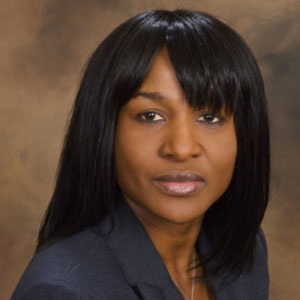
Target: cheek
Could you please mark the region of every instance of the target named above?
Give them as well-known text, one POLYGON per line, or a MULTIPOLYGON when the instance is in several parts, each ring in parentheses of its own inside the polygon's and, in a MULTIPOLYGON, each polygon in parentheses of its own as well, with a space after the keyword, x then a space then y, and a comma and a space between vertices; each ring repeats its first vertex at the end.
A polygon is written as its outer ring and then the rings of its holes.
POLYGON ((132 130, 124 130, 128 127, 123 126, 116 132, 115 145, 115 154, 116 170, 117 174, 118 182, 122 182, 126 184, 136 184, 140 185, 143 184, 143 181, 150 169, 154 162, 155 158, 153 154, 154 148, 154 143, 151 143, 147 137, 138 135, 132 130))
POLYGON ((210 149, 209 153, 207 153, 211 168, 211 181, 218 184, 221 189, 226 189, 229 184, 231 180, 234 169, 237 152, 237 147, 235 135, 231 137, 221 142, 216 145, 213 145, 210 149))

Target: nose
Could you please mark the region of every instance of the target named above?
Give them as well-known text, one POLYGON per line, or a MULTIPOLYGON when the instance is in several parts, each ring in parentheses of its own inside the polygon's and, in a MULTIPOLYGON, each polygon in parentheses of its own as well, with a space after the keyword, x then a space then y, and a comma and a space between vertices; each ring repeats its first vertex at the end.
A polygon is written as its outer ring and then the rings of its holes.
POLYGON ((196 133, 196 125, 189 121, 178 121, 171 124, 167 127, 165 138, 160 148, 160 153, 162 157, 176 161, 185 161, 191 158, 196 158, 200 156, 203 150, 200 142, 199 137, 196 133))

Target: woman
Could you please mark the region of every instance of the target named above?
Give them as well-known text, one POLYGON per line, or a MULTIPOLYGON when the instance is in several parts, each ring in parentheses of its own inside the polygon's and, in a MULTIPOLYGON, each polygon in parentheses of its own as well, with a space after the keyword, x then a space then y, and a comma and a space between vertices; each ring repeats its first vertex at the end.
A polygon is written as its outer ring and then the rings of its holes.
POLYGON ((150 11, 134 17, 119 26, 102 42, 89 61, 75 103, 61 158, 55 190, 40 231, 36 253, 20 281, 12 297, 13 300, 37 299, 221 299, 268 299, 268 276, 266 243, 260 227, 268 201, 269 175, 269 131, 263 81, 254 57, 242 38, 224 23, 205 13, 179 10, 175 11, 150 11))

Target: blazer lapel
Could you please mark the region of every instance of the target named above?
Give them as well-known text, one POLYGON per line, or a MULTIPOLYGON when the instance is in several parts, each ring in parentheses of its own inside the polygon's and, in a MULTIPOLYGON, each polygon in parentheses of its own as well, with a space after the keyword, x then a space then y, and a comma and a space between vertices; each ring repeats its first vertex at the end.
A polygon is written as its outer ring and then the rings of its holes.
POLYGON ((137 294, 138 294, 145 300, 165 300, 162 290, 157 288, 152 285, 151 285, 144 283, 137 283, 136 286, 137 290, 137 294))
POLYGON ((237 299, 250 300, 254 300, 253 296, 252 295, 251 285, 246 279, 244 275, 241 275, 240 277, 233 281, 224 278, 216 280, 214 283, 214 287, 216 298, 219 300, 228 300, 237 299))
POLYGON ((111 231, 111 222, 107 216, 99 225, 100 232, 110 248, 112 253, 122 269, 128 282, 144 300, 182 300, 181 295, 174 284, 160 256, 151 240, 142 224, 127 203, 125 199, 121 196, 120 202, 114 213, 115 227, 111 231))
MULTIPOLYGON (((127 281, 141 298, 145 300, 181 300, 183 299, 172 280, 159 254, 142 224, 127 203, 123 196, 120 196, 120 202, 114 213, 115 227, 111 231, 111 222, 107 216, 99 225, 99 229, 101 234, 106 241, 112 253, 123 271, 127 281)), ((210 282, 215 292, 216 299, 221 300, 229 300, 236 299, 251 300, 252 291, 252 287, 246 276, 242 275, 234 281, 230 280, 230 275, 219 278, 210 278, 210 282)), ((197 241, 197 247, 201 255, 207 253, 211 247, 206 230, 203 227, 197 241)))
MULTIPOLYGON (((243 274, 234 280, 229 273, 217 278, 213 277, 209 277, 209 281, 212 286, 217 300, 230 300, 234 299, 253 300, 252 295, 252 286, 247 277, 243 274)), ((201 255, 206 255, 209 251, 211 247, 211 243, 208 237, 207 229, 206 231, 205 228, 202 228, 199 236, 197 242, 197 247, 201 255)))

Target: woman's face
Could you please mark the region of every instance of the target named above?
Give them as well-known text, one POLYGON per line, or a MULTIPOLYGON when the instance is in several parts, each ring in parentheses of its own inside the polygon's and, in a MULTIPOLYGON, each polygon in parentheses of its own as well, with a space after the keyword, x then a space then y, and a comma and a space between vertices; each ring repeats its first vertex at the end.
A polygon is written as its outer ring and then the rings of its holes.
POLYGON ((164 48, 157 55, 148 74, 140 88, 132 99, 123 106, 118 117, 115 140, 115 155, 117 178, 118 183, 128 203, 139 217, 181 224, 202 219, 205 212, 224 192, 230 183, 234 168, 237 151, 237 144, 233 116, 223 113, 214 116, 208 109, 194 110, 188 105, 168 56, 167 52, 164 48))

